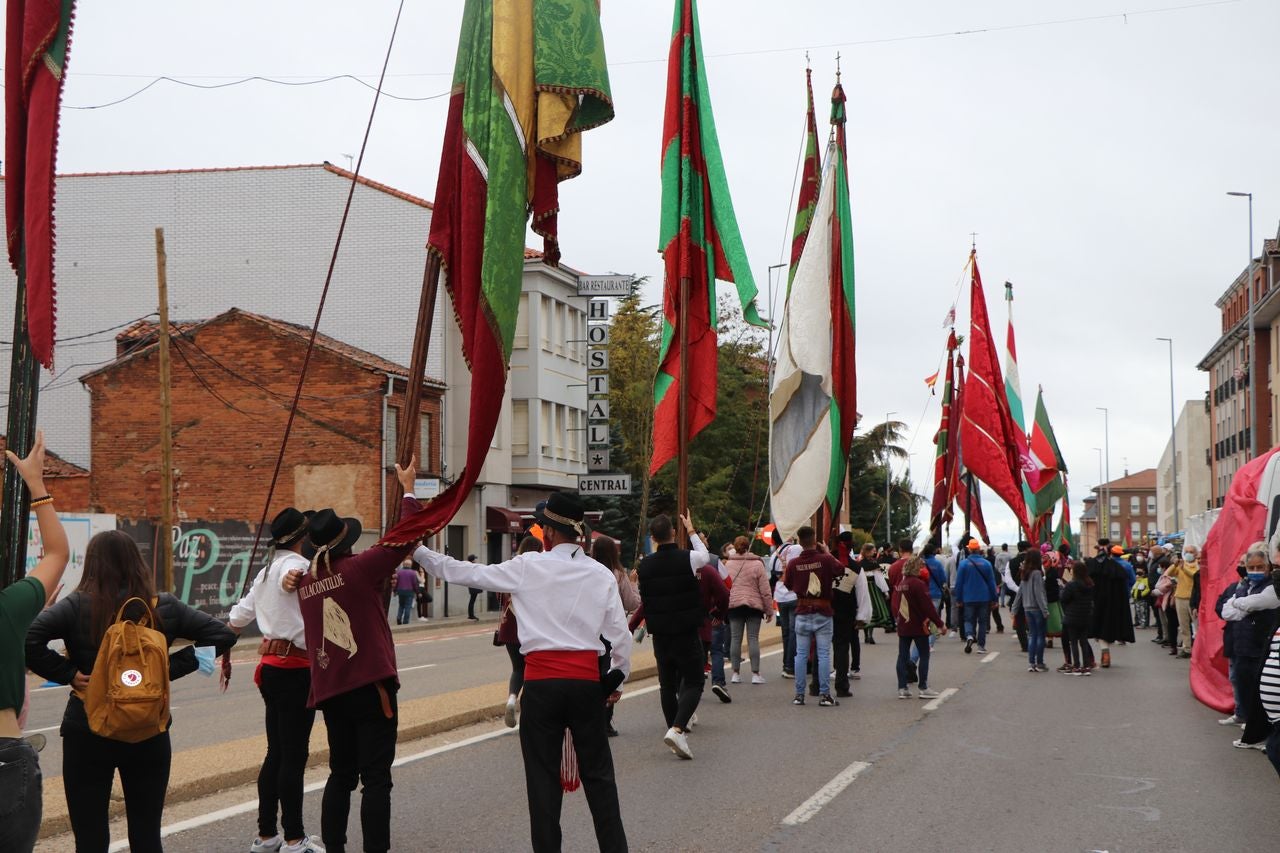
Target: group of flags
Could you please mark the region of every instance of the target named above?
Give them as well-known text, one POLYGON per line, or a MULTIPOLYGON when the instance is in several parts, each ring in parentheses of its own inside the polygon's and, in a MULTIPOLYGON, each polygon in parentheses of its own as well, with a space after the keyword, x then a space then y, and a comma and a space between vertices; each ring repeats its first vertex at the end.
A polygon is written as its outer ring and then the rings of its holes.
MULTIPOLYGON (((1003 377, 986 305, 975 249, 970 256, 970 372, 965 380, 963 355, 957 356, 958 340, 952 328, 949 337, 941 423, 936 439, 934 490, 931 506, 931 531, 936 538, 952 519, 955 507, 964 511, 972 527, 988 540, 973 479, 986 483, 1014 513, 1027 538, 1035 541, 1074 544, 1070 523, 1065 464, 1046 410, 1042 388, 1038 390, 1034 419, 1028 434, 1025 423, 1012 312, 1012 284, 1006 283, 1006 300, 1009 305, 1003 377), (1060 503, 1061 512, 1056 530, 1053 526, 1053 515, 1060 503), (953 385, 953 373, 958 371, 960 377, 953 385)), ((924 381, 933 389, 937 373, 924 381)), ((954 323, 954 308, 948 318, 954 323)))

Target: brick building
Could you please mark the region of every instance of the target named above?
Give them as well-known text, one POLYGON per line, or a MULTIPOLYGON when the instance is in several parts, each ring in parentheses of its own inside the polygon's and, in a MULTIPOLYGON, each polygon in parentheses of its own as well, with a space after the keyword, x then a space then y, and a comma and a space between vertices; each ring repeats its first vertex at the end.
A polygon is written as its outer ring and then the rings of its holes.
MULTIPOLYGON (((308 342, 310 329, 234 308, 208 320, 171 324, 171 385, 176 518, 182 520, 255 522, 260 518, 308 342)), ((394 476, 394 431, 407 389, 406 368, 325 335, 318 335, 270 514, 290 504, 306 508, 333 507, 341 514, 358 517, 367 532, 382 529, 390 501, 398 500, 400 491, 394 476)), ((159 403, 157 324, 142 320, 117 334, 117 359, 81 377, 91 399, 93 469, 89 502, 94 512, 114 513, 124 519, 155 519, 160 512, 159 403)), ((422 385, 420 470, 423 476, 439 475, 441 446, 439 431, 443 383, 431 379, 422 385)))
MULTIPOLYGON (((60 512, 79 513, 88 512, 90 497, 90 474, 88 470, 69 462, 46 448, 46 459, 44 467, 44 482, 50 493, 54 495, 56 509, 60 512)), ((0 457, 8 446, 5 436, 0 436, 0 457)))
POLYGON ((1154 467, 1130 474, 1126 471, 1124 476, 1092 489, 1092 494, 1084 499, 1084 509, 1079 520, 1080 528, 1081 552, 1087 556, 1092 554, 1100 536, 1107 536, 1113 544, 1137 543, 1149 538, 1154 538, 1159 531, 1157 505, 1157 472, 1154 467), (1103 500, 1101 529, 1106 532, 1100 534, 1098 498, 1103 500))
POLYGON ((1250 436, 1257 434, 1256 448, 1260 452, 1280 442, 1277 430, 1280 425, 1280 286, 1280 238, 1264 238, 1262 254, 1239 274, 1215 303, 1221 314, 1221 336, 1197 366, 1209 376, 1211 507, 1221 507, 1233 475, 1249 458, 1250 436), (1248 351, 1249 286, 1253 288, 1255 352, 1251 358, 1248 351), (1255 423, 1249 424, 1249 398, 1251 394, 1256 398, 1255 423))

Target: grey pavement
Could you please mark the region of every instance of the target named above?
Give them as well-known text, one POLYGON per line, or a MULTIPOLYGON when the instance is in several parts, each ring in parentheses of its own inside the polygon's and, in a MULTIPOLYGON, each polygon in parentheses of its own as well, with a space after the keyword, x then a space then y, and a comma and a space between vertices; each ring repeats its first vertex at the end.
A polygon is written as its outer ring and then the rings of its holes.
MULTIPOLYGON (((1196 702, 1187 688, 1187 663, 1161 653, 1142 631, 1136 644, 1114 650, 1114 667, 1089 678, 1029 673, 1012 635, 995 635, 987 643, 994 659, 962 654, 959 641, 943 637, 934 658, 933 688, 947 692, 941 703, 897 700, 892 667, 896 644, 884 641, 863 649, 863 678, 839 708, 792 707, 792 683, 780 678, 777 652, 766 658, 767 684, 733 686, 734 703, 723 706, 707 692, 692 736, 693 761, 679 761, 661 743, 663 727, 653 682, 632 685, 616 716, 622 736, 612 741, 624 816, 633 851, 928 849, 967 851, 1253 851, 1273 849, 1280 830, 1276 774, 1262 753, 1231 748, 1239 730, 1215 725, 1218 714, 1196 702)), ((393 850, 498 851, 529 849, 522 769, 517 738, 497 724, 487 724, 399 747, 393 806, 393 850)), ((171 809, 165 824, 181 830, 166 838, 167 851, 243 851, 254 830, 254 791, 245 787, 171 809)), ((595 850, 588 810, 580 791, 564 799, 565 850, 595 850)), ((321 770, 307 776, 316 788, 306 798, 307 826, 317 832, 321 770)), ((69 849, 65 836, 41 843, 51 853, 69 849)), ((349 848, 359 849, 358 809, 354 809, 349 848)), ((1061 651, 1050 649, 1045 659, 1056 667, 1061 651)))

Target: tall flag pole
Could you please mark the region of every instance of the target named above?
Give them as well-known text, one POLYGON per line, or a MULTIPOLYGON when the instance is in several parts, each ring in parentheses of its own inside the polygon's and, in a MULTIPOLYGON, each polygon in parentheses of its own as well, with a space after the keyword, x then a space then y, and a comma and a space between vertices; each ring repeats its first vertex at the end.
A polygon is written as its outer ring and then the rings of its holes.
POLYGON ((658 368, 654 386, 655 406, 650 474, 654 474, 673 458, 678 458, 678 511, 688 512, 687 467, 689 442, 715 418, 717 386, 716 279, 735 283, 746 322, 764 327, 755 303, 757 291, 737 225, 716 132, 697 23, 696 0, 677 0, 670 48, 663 137, 660 248, 664 261, 663 323, 658 368))
POLYGON ((1051 529, 1052 513, 1057 503, 1067 495, 1064 476, 1067 471, 1065 462, 1057 442, 1044 401, 1043 389, 1039 388, 1037 396, 1035 415, 1030 445, 1030 453, 1032 461, 1039 473, 1039 484, 1033 495, 1029 508, 1036 525, 1043 527, 1041 538, 1046 538, 1051 529))
POLYGON ((949 508, 947 501, 950 496, 948 481, 951 466, 949 434, 952 430, 952 407, 955 373, 955 352, 958 345, 955 333, 953 328, 949 333, 947 347, 947 361, 941 406, 942 412, 939 428, 934 438, 935 448, 934 488, 931 502, 930 523, 931 540, 936 547, 941 545, 945 511, 949 508))
POLYGON ((812 85, 811 68, 806 68, 806 89, 807 101, 805 145, 795 221, 793 229, 790 265, 788 279, 788 288, 794 279, 813 219, 819 194, 821 167, 812 85))
MULTIPOLYGON (((1013 319, 1013 286, 1011 282, 1005 281, 1005 297, 1008 311, 1005 362, 1005 392, 1014 426, 1021 469, 1022 488, 1024 501, 1030 508, 1034 492, 1038 485, 1038 473, 1031 461, 1021 389, 1013 319)), ((1035 531, 1026 530, 1028 536, 1035 537, 1035 531)))
POLYGON ((961 430, 964 464, 973 475, 989 485, 1010 508, 1024 529, 1030 529, 1025 498, 1022 492, 1022 465, 1018 447, 1017 430, 1011 414, 989 320, 975 249, 971 255, 971 333, 969 338, 970 368, 964 391, 965 401, 961 430))
MULTIPOLYGON (((544 237, 546 262, 554 264, 559 256, 556 228, 559 183, 581 173, 581 133, 612 120, 613 113, 597 0, 467 0, 464 10, 428 245, 429 258, 415 339, 415 361, 426 352, 434 296, 425 285, 443 269, 472 377, 465 464, 456 481, 422 512, 391 527, 382 541, 404 543, 439 530, 455 515, 477 481, 501 414, 522 284, 526 224, 544 237)), ((400 455, 411 454, 418 428, 402 429, 400 455)), ((412 405, 406 405, 402 422, 417 415, 412 405)))
MULTIPOLYGON (((54 218, 55 182, 60 106, 68 61, 75 0, 8 0, 5 45, 5 197, 6 237, 9 259, 17 277, 6 433, 8 449, 25 456, 34 440, 38 400, 40 365, 52 368, 55 341, 54 218)), ((7 586, 25 574, 30 498, 15 468, 6 465, 3 481, 3 512, 0 516, 0 587, 7 586)))

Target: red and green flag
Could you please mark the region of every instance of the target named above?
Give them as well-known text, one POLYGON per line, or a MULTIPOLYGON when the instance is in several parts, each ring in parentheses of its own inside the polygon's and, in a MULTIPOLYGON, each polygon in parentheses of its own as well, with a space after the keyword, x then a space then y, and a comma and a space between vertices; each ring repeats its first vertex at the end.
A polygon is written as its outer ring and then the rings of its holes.
POLYGON ((931 536, 939 541, 949 507, 949 501, 952 496, 947 482, 952 470, 950 453, 954 444, 948 440, 952 430, 955 359, 955 354, 958 344, 955 333, 951 330, 948 337, 947 350, 947 360, 941 406, 942 412, 939 428, 934 438, 935 448, 934 488, 931 502, 930 523, 931 536))
POLYGON ((1064 543, 1068 544, 1074 552, 1075 546, 1075 538, 1071 526, 1069 510, 1069 498, 1065 493, 1065 476, 1064 478, 1064 493, 1059 523, 1054 535, 1054 545, 1058 546, 1064 543))
POLYGON ((8 0, 5 71, 5 200, 7 245, 11 266, 21 275, 25 273, 26 330, 35 359, 47 368, 52 367, 55 338, 56 302, 54 271, 54 211, 56 160, 60 105, 68 59, 75 0, 8 0))
POLYGON ((1031 509, 1032 516, 1037 519, 1050 515, 1058 501, 1066 497, 1066 486, 1063 476, 1067 470, 1052 427, 1043 398, 1043 390, 1039 388, 1030 445, 1030 453, 1033 463, 1039 472, 1039 483, 1033 494, 1031 509))
POLYGON ((713 117, 709 89, 703 63, 695 0, 677 0, 669 59, 662 156, 662 207, 659 245, 664 261, 663 322, 658 370, 654 387, 655 404, 651 474, 676 456, 680 443, 690 441, 715 418, 717 385, 716 279, 735 283, 746 322, 763 326, 755 304, 757 292, 735 217, 713 117), (679 394, 687 394, 688 410, 687 435, 679 435, 679 394), (688 377, 681 376, 681 337, 687 339, 688 377), (688 297, 681 334, 681 282, 687 283, 688 297))
POLYGON ((806 69, 806 88, 807 102, 805 148, 803 157, 796 216, 793 231, 788 288, 793 280, 807 239, 818 201, 821 169, 818 138, 810 69, 806 69))
POLYGON ((832 95, 831 120, 835 133, 834 155, 837 160, 834 170, 835 202, 830 226, 832 235, 830 294, 832 333, 832 428, 833 450, 832 468, 828 483, 828 503, 832 513, 840 503, 857 415, 855 340, 855 280, 846 132, 846 97, 838 76, 832 95))
POLYGON ((522 282, 526 226, 544 237, 546 262, 555 265, 559 256, 556 229, 559 183, 581 172, 581 133, 613 119, 613 111, 597 0, 467 0, 464 10, 428 246, 441 261, 472 378, 465 466, 455 482, 422 512, 391 529, 384 539, 402 541, 418 531, 437 530, 453 517, 475 483, 489 449, 502 409, 522 282))

